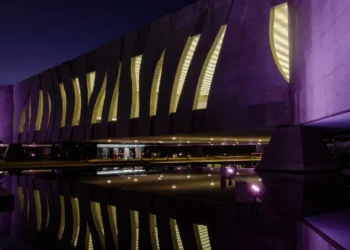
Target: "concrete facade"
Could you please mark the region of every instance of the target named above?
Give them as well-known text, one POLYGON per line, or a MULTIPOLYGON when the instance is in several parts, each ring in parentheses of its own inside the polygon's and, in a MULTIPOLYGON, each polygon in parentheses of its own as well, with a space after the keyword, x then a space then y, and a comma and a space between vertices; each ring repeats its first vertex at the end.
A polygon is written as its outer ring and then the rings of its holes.
POLYGON ((269 33, 271 7, 281 3, 281 1, 261 1, 201 0, 179 11, 162 18, 152 24, 106 44, 94 50, 41 73, 14 85, 13 94, 15 121, 12 132, 0 139, 15 143, 32 143, 66 141, 75 141, 124 137, 162 135, 226 131, 238 134, 249 134, 259 130, 269 134, 275 126, 291 124, 292 120, 289 99, 289 85, 278 70, 271 51, 269 33), (201 71, 208 54, 222 25, 227 25, 226 31, 212 81, 206 109, 194 110, 192 108, 201 71), (177 69, 188 37, 201 34, 186 76, 178 104, 176 113, 169 114, 170 102, 177 69), (142 54, 139 79, 139 117, 130 119, 133 102, 132 75, 132 58, 142 54), (157 112, 155 116, 150 116, 150 96, 156 65, 164 50, 165 52, 158 97, 157 112), (109 112, 118 76, 120 76, 117 119, 109 120, 109 112), (101 89, 105 91, 101 121, 91 125, 96 104, 99 103, 101 89), (74 79, 78 79, 80 87, 80 117, 74 118, 74 107, 76 103, 74 91, 74 79), (41 129, 37 130, 35 124, 38 116, 40 89, 43 96, 41 129), (87 82, 90 72, 96 72, 93 90, 89 102, 87 82), (65 87, 67 112, 63 111, 60 83, 65 87), (61 127, 61 117, 65 114, 65 125, 61 127), (74 119, 79 120, 78 126, 71 123, 74 119), (25 110, 24 120, 20 126, 23 110, 25 110))

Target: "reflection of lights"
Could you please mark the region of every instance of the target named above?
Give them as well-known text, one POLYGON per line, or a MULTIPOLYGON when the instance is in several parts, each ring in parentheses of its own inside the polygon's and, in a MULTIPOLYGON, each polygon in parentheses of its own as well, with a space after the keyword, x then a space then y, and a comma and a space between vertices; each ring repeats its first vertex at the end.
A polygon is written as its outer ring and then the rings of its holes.
POLYGON ((164 142, 160 141, 158 142, 161 144, 164 142))
POLYGON ((134 182, 137 182, 138 180, 139 179, 134 179, 134 182))
POLYGON ((180 167, 178 167, 177 170, 180 170, 180 167))
POLYGON ((261 142, 263 140, 260 139, 257 141, 261 142))
POLYGON ((176 186, 174 185, 173 184, 172 189, 176 189, 176 186))
POLYGON ((231 168, 230 167, 227 171, 232 174, 233 172, 234 174, 234 170, 231 168))
POLYGON ((179 156, 182 156, 182 153, 179 153, 179 156))
POLYGON ((190 142, 191 141, 187 141, 188 145, 190 142))
POLYGON ((215 139, 212 138, 209 140, 213 141, 215 139))
POLYGON ((176 140, 176 137, 172 137, 172 140, 176 140))
POLYGON ((258 188, 257 186, 253 184, 251 187, 253 191, 258 192, 260 192, 259 186, 258 188))
POLYGON ((36 155, 33 153, 30 155, 33 157, 36 155))
POLYGON ((109 142, 111 142, 110 138, 108 141, 109 142))
POLYGON ((145 172, 145 170, 141 169, 124 169, 122 170, 111 170, 101 171, 97 171, 97 175, 106 175, 117 174, 134 173, 145 172))
POLYGON ((211 168, 212 172, 214 169, 215 168, 211 168))
POLYGON ((3 171, 0 171, 0 174, 3 174, 3 171))
POLYGON ((156 153, 152 154, 155 156, 156 156, 156 153))
POLYGON ((187 178, 190 178, 190 175, 187 175, 187 178))
POLYGON ((159 177, 158 180, 159 180, 163 179, 159 177))
POLYGON ((237 141, 237 139, 233 139, 236 141, 237 141))
POLYGON ((239 175, 238 171, 236 175, 239 175))
POLYGON ((259 177, 259 181, 262 181, 261 177, 260 179, 259 177))
POLYGON ((213 186, 214 186, 214 182, 211 182, 210 185, 213 186))
POLYGON ((163 178, 163 175, 160 175, 161 178, 163 178))
POLYGON ((131 179, 131 177, 128 177, 128 179, 131 179))
POLYGON ((208 174, 209 178, 211 175, 212 174, 208 174))
POLYGON ((108 180, 107 183, 111 183, 111 180, 108 180))

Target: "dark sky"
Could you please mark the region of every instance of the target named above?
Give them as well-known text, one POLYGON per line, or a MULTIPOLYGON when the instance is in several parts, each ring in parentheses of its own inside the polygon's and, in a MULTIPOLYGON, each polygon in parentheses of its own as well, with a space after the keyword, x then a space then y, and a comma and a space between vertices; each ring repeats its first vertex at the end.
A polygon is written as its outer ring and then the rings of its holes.
POLYGON ((14 84, 28 77, 80 55, 130 31, 148 24, 160 17, 177 10, 196 1, 196 0, 78 0, 0 0, 0 85, 14 84))

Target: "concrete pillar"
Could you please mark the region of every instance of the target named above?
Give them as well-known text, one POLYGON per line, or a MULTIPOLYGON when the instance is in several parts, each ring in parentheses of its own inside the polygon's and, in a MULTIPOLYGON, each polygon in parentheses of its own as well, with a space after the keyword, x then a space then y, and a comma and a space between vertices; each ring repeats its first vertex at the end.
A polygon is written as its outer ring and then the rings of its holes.
POLYGON ((261 161, 256 168, 256 171, 295 171, 302 172, 319 171, 336 170, 337 166, 326 145, 323 138, 322 131, 318 128, 306 126, 291 126, 289 127, 280 127, 275 130, 268 145, 265 150, 265 152, 261 161))
POLYGON ((136 147, 135 150, 135 158, 139 159, 142 158, 142 151, 141 153, 142 149, 140 147, 136 147))
POLYGON ((128 159, 130 155, 130 151, 129 148, 124 148, 124 159, 128 159))

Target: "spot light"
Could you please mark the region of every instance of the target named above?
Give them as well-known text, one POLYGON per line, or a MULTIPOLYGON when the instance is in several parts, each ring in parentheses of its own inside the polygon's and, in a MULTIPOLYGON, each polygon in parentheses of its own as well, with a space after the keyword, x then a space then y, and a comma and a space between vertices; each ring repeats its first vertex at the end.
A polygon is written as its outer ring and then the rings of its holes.
POLYGON ((190 178, 190 175, 187 175, 187 178, 190 178))
POLYGON ((108 180, 107 183, 111 183, 111 180, 108 180))
POLYGON ((234 170, 231 168, 230 169, 229 167, 228 172, 232 174, 234 173, 234 170))
POLYGON ((109 142, 111 142, 110 138, 108 141, 109 142))
POLYGON ((172 140, 176 140, 176 137, 172 137, 172 140))
POLYGON ((259 186, 258 188, 257 186, 253 184, 251 187, 253 191, 257 193, 260 192, 259 186))
POLYGON ((176 189, 176 186, 174 185, 173 184, 172 189, 176 189))
POLYGON ((213 186, 214 186, 214 182, 211 182, 210 185, 213 186))
POLYGON ((138 180, 139 179, 134 179, 134 182, 137 182, 138 180))

